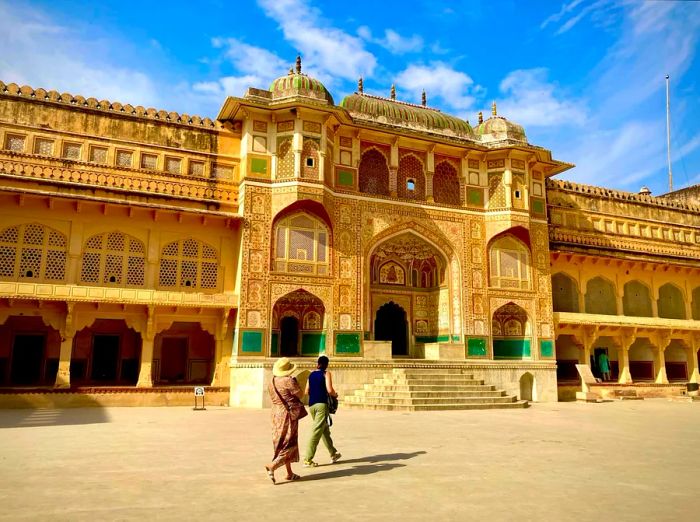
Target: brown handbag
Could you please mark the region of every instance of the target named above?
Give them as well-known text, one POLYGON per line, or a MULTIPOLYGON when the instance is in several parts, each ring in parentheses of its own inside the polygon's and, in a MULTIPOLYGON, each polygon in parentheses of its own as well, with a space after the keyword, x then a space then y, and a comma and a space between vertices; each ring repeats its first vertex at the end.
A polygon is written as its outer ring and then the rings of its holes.
POLYGON ((308 415, 308 413, 302 402, 297 398, 295 397, 291 405, 285 401, 281 395, 276 387, 275 382, 275 378, 274 376, 272 381, 273 387, 280 400, 288 411, 289 415, 292 420, 298 420, 308 415))

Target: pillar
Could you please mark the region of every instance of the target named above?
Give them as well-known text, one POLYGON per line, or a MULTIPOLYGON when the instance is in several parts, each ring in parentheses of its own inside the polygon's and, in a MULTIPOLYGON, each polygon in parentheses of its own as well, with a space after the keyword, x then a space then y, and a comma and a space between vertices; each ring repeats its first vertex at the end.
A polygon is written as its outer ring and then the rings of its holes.
POLYGON ((211 384, 213 386, 222 386, 222 379, 226 370, 226 365, 223 359, 223 351, 225 339, 225 336, 217 335, 215 338, 215 345, 214 362, 215 366, 214 373, 211 384))
POLYGON ((506 166, 503 177, 503 181, 505 196, 505 203, 507 208, 512 208, 512 173, 510 165, 510 159, 506 159, 506 166))
POLYGON ((74 332, 70 332, 61 337, 61 342, 58 369, 54 386, 56 388, 70 388, 70 366, 72 351, 74 336, 74 332))
POLYGON ((691 341, 690 345, 686 349, 686 355, 688 366, 688 378, 689 382, 696 383, 700 382, 700 377, 698 365, 698 350, 700 347, 700 339, 691 341))
POLYGON ((141 358, 139 375, 137 383, 137 387, 148 388, 153 386, 152 373, 152 363, 154 347, 154 337, 145 335, 142 337, 141 358))
POLYGON ((425 173, 426 181, 425 185, 426 191, 426 201, 429 203, 434 203, 433 190, 433 183, 435 167, 434 166, 435 162, 433 149, 427 152, 427 168, 425 173))
POLYGON ((668 346, 670 342, 670 338, 668 341, 663 341, 658 344, 655 357, 656 375, 655 382, 661 384, 668 384, 669 382, 667 376, 665 364, 665 351, 668 346))
POLYGON ((618 353, 619 377, 618 381, 620 384, 633 383, 629 366, 629 349, 635 340, 635 336, 626 336, 619 340, 618 353))
POLYGON ((294 178, 301 178, 302 166, 301 164, 302 160, 303 137, 302 132, 302 120, 298 116, 295 121, 295 126, 292 143, 292 147, 294 155, 294 178))
POLYGON ((389 188, 391 197, 397 197, 398 193, 397 192, 397 175, 398 167, 389 167, 389 188))

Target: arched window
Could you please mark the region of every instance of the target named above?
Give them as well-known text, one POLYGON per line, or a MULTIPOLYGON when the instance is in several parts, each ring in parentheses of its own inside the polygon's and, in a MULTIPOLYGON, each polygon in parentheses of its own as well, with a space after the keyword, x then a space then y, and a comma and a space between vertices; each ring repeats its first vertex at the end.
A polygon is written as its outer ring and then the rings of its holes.
POLYGON ((145 248, 142 242, 132 237, 119 232, 110 232, 93 236, 88 239, 83 250, 80 281, 83 283, 105 285, 134 286, 139 287, 145 285, 145 248))
POLYGON ((436 165, 433 180, 433 195, 435 202, 453 205, 461 205, 459 177, 456 169, 448 160, 443 160, 436 165))
POLYGON ((319 141, 311 138, 304 138, 303 143, 302 155, 301 176, 302 178, 319 179, 319 141))
POLYGON ((490 250, 490 287, 505 288, 530 289, 529 251, 526 246, 512 236, 504 236, 493 243, 490 250))
POLYGON ((627 316, 648 317, 652 317, 652 307, 649 288, 639 281, 630 281, 624 285, 623 308, 623 315, 627 316))
POLYGON ((659 291, 658 308, 658 316, 662 318, 682 319, 686 319, 686 314, 685 303, 682 291, 677 287, 671 283, 667 283, 660 287, 659 291))
POLYGON ((28 281, 64 281, 66 273, 67 245, 67 237, 61 233, 43 225, 33 223, 13 226, 5 229, 0 233, 0 279, 28 281))
POLYGON ((166 245, 161 252, 160 266, 159 285, 165 288, 173 288, 181 290, 209 290, 218 288, 219 273, 218 254, 214 248, 200 241, 193 239, 186 239, 173 242, 166 245))
POLYGON ((407 154, 400 158, 397 176, 397 191, 400 198, 419 200, 425 200, 425 179, 423 162, 412 154, 407 154))
POLYGON ((379 150, 372 148, 363 153, 359 167, 359 192, 381 195, 389 195, 389 170, 386 157, 379 150))
POLYGON ((294 177, 294 154, 292 148, 292 137, 280 139, 277 148, 277 171, 276 175, 277 179, 292 178, 294 177))
POLYGON ((297 213, 281 220, 276 227, 275 242, 274 267, 276 271, 324 275, 328 275, 328 260, 329 256, 328 241, 328 231, 325 225, 319 220, 306 213, 297 213))
POLYGON ((617 298, 615 288, 613 283, 601 277, 597 277, 588 281, 586 286, 585 303, 585 312, 591 314, 614 315, 618 315, 617 306, 617 298))
POLYGON ((571 277, 564 273, 560 272, 552 276, 552 286, 553 308, 553 312, 579 312, 579 293, 576 281, 571 277))

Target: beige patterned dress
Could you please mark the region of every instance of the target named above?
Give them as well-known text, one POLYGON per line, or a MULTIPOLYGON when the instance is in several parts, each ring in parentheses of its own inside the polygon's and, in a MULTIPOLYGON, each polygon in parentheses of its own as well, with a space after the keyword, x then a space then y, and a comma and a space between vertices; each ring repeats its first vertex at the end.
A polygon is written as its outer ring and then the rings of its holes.
POLYGON ((286 377, 274 377, 272 382, 269 386, 269 392, 272 403, 271 415, 272 419, 272 430, 274 454, 272 464, 276 467, 283 465, 287 462, 299 462, 298 435, 298 420, 292 420, 286 408, 275 391, 273 384, 281 396, 288 404, 292 404, 300 390, 298 383, 294 377, 288 376, 286 377))

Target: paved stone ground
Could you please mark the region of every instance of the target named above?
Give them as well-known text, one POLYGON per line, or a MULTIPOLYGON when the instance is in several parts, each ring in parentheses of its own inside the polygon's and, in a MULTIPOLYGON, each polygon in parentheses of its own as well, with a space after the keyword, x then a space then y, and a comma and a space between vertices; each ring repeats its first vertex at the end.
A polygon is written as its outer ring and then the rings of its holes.
MULTIPOLYGON (((394 413, 366 411, 341 411, 335 418, 333 434, 344 459, 333 466, 322 446, 316 458, 322 465, 312 471, 296 464, 302 482, 283 482, 284 470, 278 471, 278 486, 271 485, 262 468, 272 453, 268 411, 213 408, 197 413, 188 408, 131 408, 0 411, 0 520, 224 520, 228 521, 273 519, 376 520, 697 520, 700 515, 700 405, 650 400, 597 404, 538 404, 526 410, 394 413)), ((310 422, 304 420, 300 431, 304 442, 310 422)))

